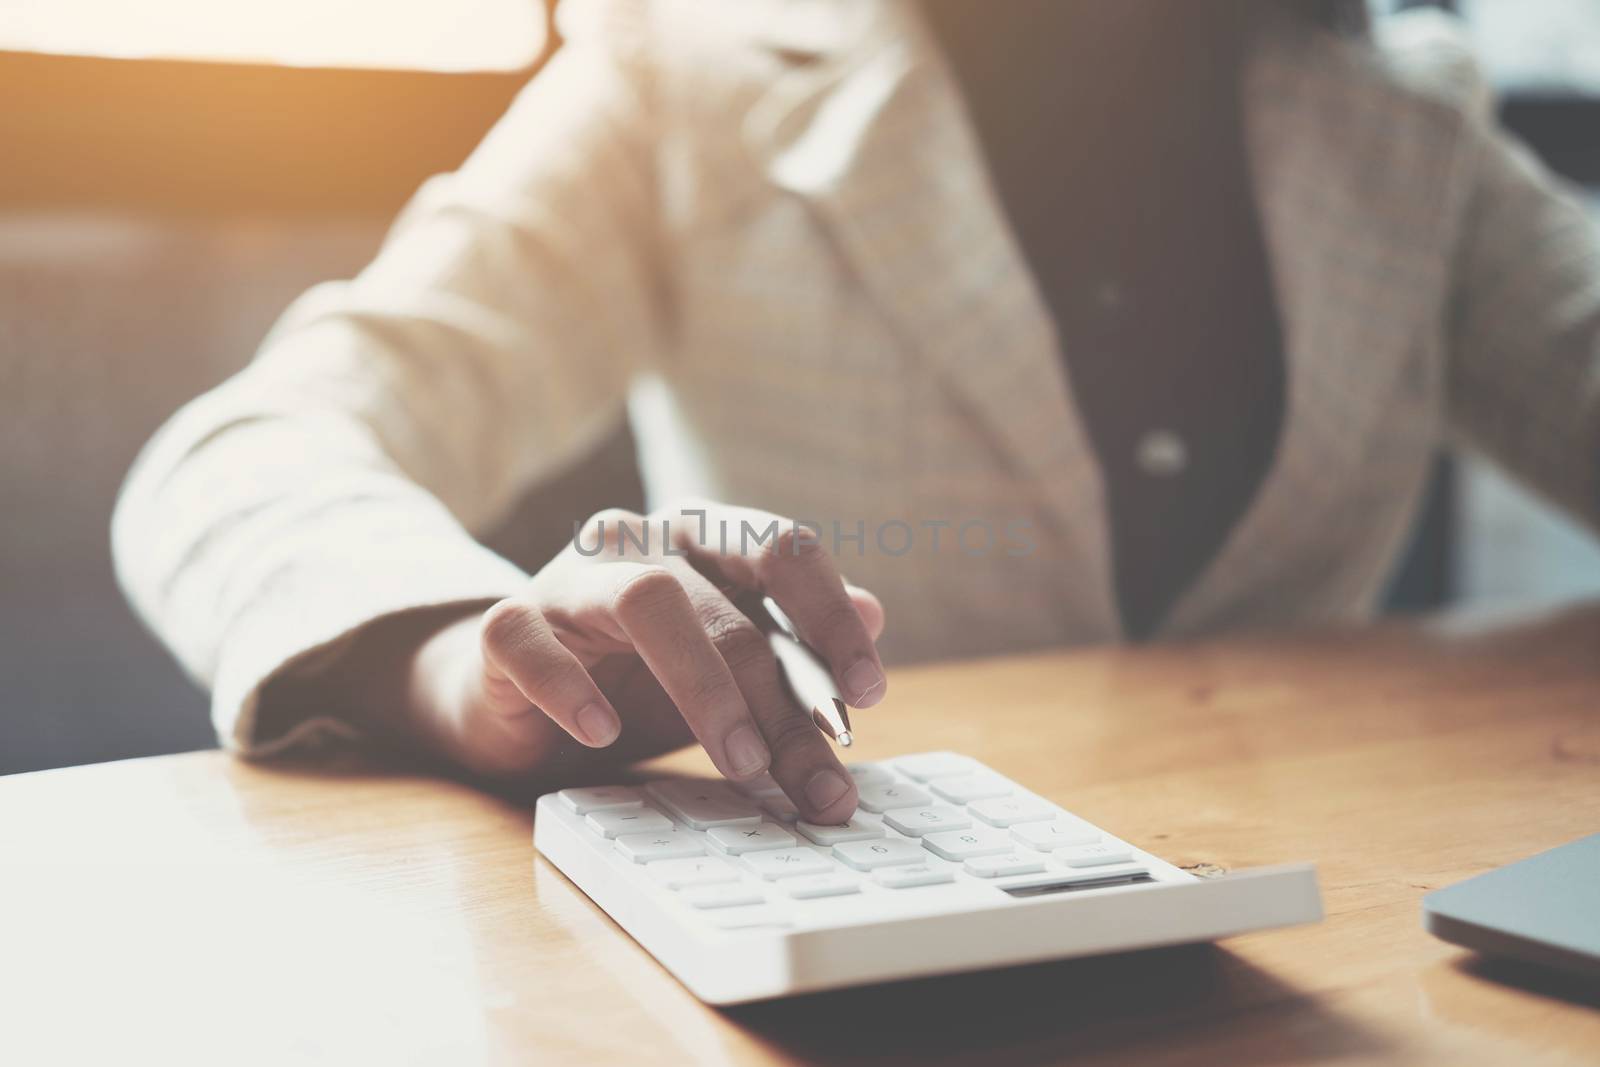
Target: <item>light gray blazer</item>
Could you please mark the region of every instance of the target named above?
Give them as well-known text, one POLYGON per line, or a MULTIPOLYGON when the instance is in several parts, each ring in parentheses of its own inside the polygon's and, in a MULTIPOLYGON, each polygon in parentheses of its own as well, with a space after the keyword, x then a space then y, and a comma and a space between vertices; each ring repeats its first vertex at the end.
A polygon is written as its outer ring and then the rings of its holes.
MULTIPOLYGON (((903 660, 1117 639, 1103 488, 1044 305, 998 207, 953 83, 907 0, 566 0, 566 45, 460 171, 426 184, 362 276, 313 290, 287 313, 247 371, 181 410, 149 445, 130 476, 113 525, 118 570, 139 611, 213 694, 216 723, 228 744, 256 752, 293 739, 258 737, 254 709, 262 680, 329 649, 369 620, 406 608, 508 595, 525 576, 473 541, 533 482, 573 459, 633 404, 647 482, 658 500, 692 492, 839 528, 841 567, 887 603, 886 657, 903 660)), ((1432 454, 1446 438, 1467 439, 1583 519, 1596 520, 1600 403, 1600 270, 1595 233, 1577 205, 1494 127, 1484 83, 1455 33, 1441 17, 1405 16, 1384 25, 1375 45, 1341 39, 1280 16, 1262 23, 1248 65, 1244 98, 1250 155, 1287 339, 1288 403, 1282 446, 1257 498, 1163 629, 1168 635, 1368 616, 1411 524, 1432 454)))

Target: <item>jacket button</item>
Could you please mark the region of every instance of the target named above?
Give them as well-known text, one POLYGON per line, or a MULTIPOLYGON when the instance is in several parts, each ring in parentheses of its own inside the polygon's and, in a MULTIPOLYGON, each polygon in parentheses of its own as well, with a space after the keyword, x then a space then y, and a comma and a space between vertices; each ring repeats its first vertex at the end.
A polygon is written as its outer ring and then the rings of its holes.
POLYGON ((1187 448, 1182 438, 1171 430, 1157 429, 1144 433, 1137 442, 1136 459, 1138 466, 1144 473, 1156 477, 1172 477, 1183 473, 1188 464, 1187 448))

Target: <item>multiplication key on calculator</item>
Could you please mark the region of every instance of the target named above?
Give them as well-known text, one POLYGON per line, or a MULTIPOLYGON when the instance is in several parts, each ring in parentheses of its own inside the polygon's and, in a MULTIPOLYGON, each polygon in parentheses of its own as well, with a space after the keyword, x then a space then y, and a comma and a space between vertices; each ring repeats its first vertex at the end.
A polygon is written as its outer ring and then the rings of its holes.
POLYGON ((673 779, 628 786, 581 787, 547 794, 536 803, 535 847, 704 1002, 728 1004, 881 981, 1217 939, 1253 930, 1317 921, 1323 914, 1314 868, 1304 864, 1246 870, 1214 878, 1198 878, 1108 833, 963 755, 937 751, 850 766, 861 796, 859 811, 844 825, 814 825, 798 820, 794 807, 769 778, 739 787, 721 780, 673 779))

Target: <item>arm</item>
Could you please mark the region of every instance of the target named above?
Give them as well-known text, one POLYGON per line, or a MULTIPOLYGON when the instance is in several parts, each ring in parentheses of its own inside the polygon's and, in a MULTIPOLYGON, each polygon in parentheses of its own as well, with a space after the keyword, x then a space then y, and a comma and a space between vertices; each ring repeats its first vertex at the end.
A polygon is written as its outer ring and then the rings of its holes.
POLYGON ((473 541, 528 482, 576 453, 620 418, 627 382, 656 344, 660 306, 650 83, 638 62, 616 55, 606 41, 575 35, 458 173, 429 182, 399 220, 376 261, 354 281, 315 288, 288 311, 247 370, 178 412, 145 449, 128 478, 113 522, 113 544, 119 576, 140 613, 195 677, 213 689, 213 718, 229 747, 260 753, 294 738, 264 734, 255 715, 263 682, 340 646, 366 624, 400 613, 493 601, 521 589, 526 576, 473 541))
POLYGON ((1600 232, 1577 198, 1548 174, 1527 151, 1496 129, 1486 107, 1474 118, 1469 134, 1473 185, 1468 195, 1449 321, 1449 403, 1455 433, 1577 518, 1600 530, 1600 232))
MULTIPOLYGON (((351 284, 317 289, 288 313, 250 369, 180 412, 146 449, 125 487, 112 530, 119 571, 137 606, 196 676, 213 687, 214 718, 230 747, 262 755, 326 728, 354 732, 440 756, 479 775, 537 782, 699 741, 721 773, 742 781, 770 772, 807 819, 840 822, 855 808, 855 784, 805 713, 789 698, 764 638, 736 601, 748 593, 771 594, 834 670, 842 692, 858 708, 880 701, 886 684, 874 643, 884 619, 875 598, 844 585, 830 557, 776 516, 708 504, 696 514, 791 532, 764 544, 712 547, 689 535, 691 513, 597 516, 585 542, 605 551, 565 550, 531 579, 483 549, 470 536, 510 503, 521 486, 611 425, 637 364, 658 345, 663 317, 653 134, 660 126, 635 24, 594 23, 592 36, 581 28, 459 173, 428 185, 404 215, 375 263, 351 284)), ((636 22, 649 11, 615 8, 636 22)))

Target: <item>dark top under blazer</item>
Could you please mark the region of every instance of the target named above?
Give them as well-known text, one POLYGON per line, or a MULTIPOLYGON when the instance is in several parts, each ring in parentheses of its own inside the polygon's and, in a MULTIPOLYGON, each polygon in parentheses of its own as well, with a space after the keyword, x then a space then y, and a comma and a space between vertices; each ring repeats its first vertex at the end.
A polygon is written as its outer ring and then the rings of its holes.
POLYGON ((1217 551, 1257 491, 1274 455, 1284 411, 1284 347, 1245 153, 1238 83, 1240 29, 1222 4, 1166 5, 1143 25, 1107 22, 1114 5, 1058 0, 1012 0, 1002 5, 926 0, 928 19, 963 96, 1003 209, 1054 320, 1072 392, 1088 427, 1106 484, 1119 605, 1128 636, 1147 636, 1217 551), (1172 451, 1139 461, 1152 435, 1182 443, 1181 471, 1171 471, 1172 451))

